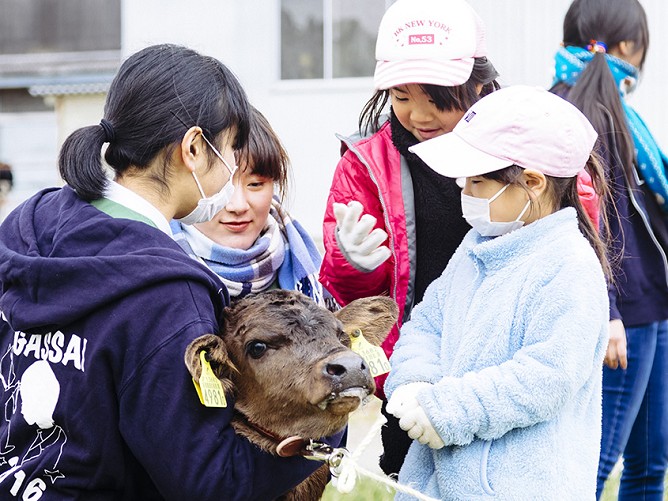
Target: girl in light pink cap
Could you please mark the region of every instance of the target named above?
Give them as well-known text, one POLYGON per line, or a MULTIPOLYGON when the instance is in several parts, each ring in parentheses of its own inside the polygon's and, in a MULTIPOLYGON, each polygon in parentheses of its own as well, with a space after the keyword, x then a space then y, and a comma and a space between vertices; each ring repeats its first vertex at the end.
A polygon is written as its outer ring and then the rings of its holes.
POLYGON ((608 197, 602 167, 593 149, 598 135, 578 108, 543 88, 511 85, 479 100, 449 133, 410 148, 432 168, 446 176, 466 179, 460 199, 464 216, 472 227, 440 276, 430 286, 404 326, 390 361, 392 368, 385 387, 389 400, 386 410, 400 419, 400 426, 414 439, 399 475, 399 481, 439 500, 594 500, 601 432, 602 364, 608 342, 607 248, 581 203, 577 187, 578 174, 587 167, 601 201, 608 197))
MULTIPOLYGON (((472 104, 498 88, 497 73, 487 57, 483 22, 464 0, 397 0, 387 11, 380 24, 376 48, 375 93, 360 114, 358 135, 341 139, 343 154, 335 172, 327 205, 323 228, 325 253, 320 273, 321 281, 341 305, 358 298, 380 294, 388 295, 396 300, 401 312, 399 324, 390 333, 383 346, 388 358, 398 337, 400 324, 409 318, 413 305, 421 301, 428 284, 438 277, 470 227, 462 217, 459 200, 460 189, 453 180, 437 174, 407 149, 417 143, 449 132, 472 104), (383 114, 389 101, 389 116, 383 114)), ((382 432, 384 451, 380 467, 388 474, 398 472, 410 442, 393 417, 386 414, 389 422, 382 432)), ((381 399, 384 375, 376 379, 381 399)))

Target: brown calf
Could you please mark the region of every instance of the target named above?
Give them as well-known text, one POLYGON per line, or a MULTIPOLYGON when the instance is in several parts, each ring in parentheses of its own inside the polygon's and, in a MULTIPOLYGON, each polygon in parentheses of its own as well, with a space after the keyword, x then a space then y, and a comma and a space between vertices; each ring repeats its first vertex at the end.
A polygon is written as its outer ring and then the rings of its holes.
MULTIPOLYGON (((334 434, 346 425, 349 413, 357 409, 361 402, 376 391, 373 379, 364 360, 350 349, 350 335, 359 330, 370 343, 379 345, 397 320, 398 308, 392 298, 374 297, 356 300, 334 314, 319 306, 303 294, 293 291, 273 290, 241 299, 225 310, 225 326, 222 337, 211 335, 202 336, 190 344, 185 355, 186 364, 194 379, 198 380, 201 374, 200 351, 205 350, 214 372, 221 381, 228 395, 234 394, 236 415, 232 423, 235 431, 263 449, 274 454, 288 455, 294 447, 288 446, 277 451, 278 444, 287 438, 316 439, 334 434)), ((320 498, 328 480, 328 466, 324 465, 282 499, 301 500, 315 500, 320 498)), ((297 441, 297 449, 301 449, 302 442, 297 441)))

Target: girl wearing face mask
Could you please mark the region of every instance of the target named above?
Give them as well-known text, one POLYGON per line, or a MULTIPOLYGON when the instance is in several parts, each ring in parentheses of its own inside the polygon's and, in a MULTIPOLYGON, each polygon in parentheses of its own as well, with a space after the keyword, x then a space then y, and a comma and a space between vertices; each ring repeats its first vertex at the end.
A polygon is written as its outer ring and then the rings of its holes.
POLYGON ((404 324, 390 361, 393 366, 385 386, 389 396, 388 408, 413 440, 398 480, 436 499, 549 499, 552 491, 558 499, 594 499, 601 430, 601 383, 602 363, 608 340, 606 275, 609 270, 604 245, 578 197, 577 176, 586 166, 600 197, 606 197, 601 167, 592 150, 598 137, 588 120, 573 105, 546 90, 524 86, 512 86, 494 92, 473 105, 452 132, 412 147, 412 151, 442 175, 466 178, 461 198, 463 215, 472 227, 443 272, 428 288, 423 301, 415 307, 411 320, 404 324))
POLYGON ((604 366, 603 429, 598 484, 598 497, 602 493, 605 481, 622 454, 624 461, 619 490, 619 500, 636 499, 663 500, 664 480, 668 466, 668 244, 668 179, 666 175, 667 158, 638 114, 626 101, 627 94, 634 89, 648 49, 649 33, 645 11, 638 0, 577 0, 571 4, 563 22, 563 46, 555 56, 555 84, 551 91, 565 97, 583 111, 599 134, 601 144, 599 149, 610 183, 615 209, 610 218, 613 255, 621 256, 610 289, 610 340, 604 366))
POLYGON ((321 257, 314 242, 298 222, 291 218, 280 202, 284 195, 288 183, 289 159, 279 139, 264 116, 256 109, 252 107, 250 132, 248 146, 238 153, 240 167, 233 176, 232 191, 226 202, 210 220, 190 226, 174 220, 171 225, 176 240, 189 255, 202 261, 222 279, 232 299, 274 288, 282 288, 299 290, 323 306, 334 308, 333 301, 317 280, 321 257))
POLYGON ((3 387, 0 404, 5 411, 1 424, 0 498, 91 499, 274 499, 300 482, 319 466, 305 459, 284 459, 264 453, 236 433, 230 425, 235 406, 230 399, 226 408, 207 408, 201 403, 183 359, 187 345, 204 334, 222 332, 223 309, 230 301, 216 274, 187 256, 172 238, 169 221, 176 218, 195 223, 207 220, 229 201, 235 151, 247 144, 251 111, 244 91, 230 70, 219 61, 178 45, 156 45, 141 50, 124 61, 110 86, 101 123, 76 130, 64 141, 59 158, 60 173, 67 184, 37 193, 9 214, 0 228, 0 370, 3 387), (22 377, 31 375, 36 361, 48 370, 54 397, 53 412, 28 423, 20 406, 22 377), (111 170, 111 180, 101 160, 103 154, 111 170))
MULTIPOLYGON (((415 144, 449 132, 474 102, 498 88, 498 74, 488 57, 484 23, 465 0, 398 0, 388 8, 379 27, 376 48, 375 92, 362 111, 359 122, 359 133, 342 140, 343 155, 334 173, 323 226, 325 253, 320 273, 322 283, 342 305, 361 297, 381 294, 394 298, 400 309, 400 321, 382 344, 389 358, 398 336, 400 325, 410 317, 413 306, 421 301, 427 287, 442 271, 470 227, 461 216, 460 190, 455 181, 434 171, 408 149, 415 144)), ((388 420, 382 431, 383 453, 379 464, 386 474, 397 474, 411 441, 392 417, 383 411, 388 420)), ((383 375, 376 378, 378 396, 383 398, 383 375)))

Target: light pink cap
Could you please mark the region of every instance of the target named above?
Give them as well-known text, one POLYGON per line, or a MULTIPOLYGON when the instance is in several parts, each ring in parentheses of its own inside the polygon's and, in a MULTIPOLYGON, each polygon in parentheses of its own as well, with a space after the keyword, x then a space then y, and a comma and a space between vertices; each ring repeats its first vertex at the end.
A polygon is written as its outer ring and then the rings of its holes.
POLYGON ((584 115, 572 104, 542 88, 520 85, 515 85, 498 90, 486 96, 473 105, 450 133, 417 144, 408 149, 416 154, 431 168, 442 175, 453 178, 478 176, 514 165, 539 171, 546 175, 562 178, 574 177, 584 168, 597 139, 597 133, 584 115))
POLYGON ((376 55, 377 63, 374 76, 374 88, 379 89, 388 89, 395 86, 413 83, 446 86, 456 86, 465 83, 470 77, 475 57, 487 56, 484 25, 481 19, 465 0, 397 0, 386 12, 380 23, 376 46, 376 55))

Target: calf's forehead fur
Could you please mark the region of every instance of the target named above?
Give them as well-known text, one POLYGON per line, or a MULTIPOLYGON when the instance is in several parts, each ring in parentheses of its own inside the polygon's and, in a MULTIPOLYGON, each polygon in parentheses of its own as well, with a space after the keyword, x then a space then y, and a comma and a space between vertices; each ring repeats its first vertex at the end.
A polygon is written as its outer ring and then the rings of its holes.
POLYGON ((273 333, 286 335, 309 334, 320 334, 324 335, 341 333, 343 329, 341 322, 332 313, 321 307, 304 295, 295 291, 282 291, 276 290, 245 298, 225 310, 225 318, 226 326, 224 336, 242 337, 247 331, 273 333))

